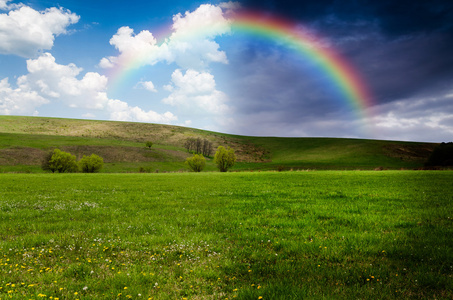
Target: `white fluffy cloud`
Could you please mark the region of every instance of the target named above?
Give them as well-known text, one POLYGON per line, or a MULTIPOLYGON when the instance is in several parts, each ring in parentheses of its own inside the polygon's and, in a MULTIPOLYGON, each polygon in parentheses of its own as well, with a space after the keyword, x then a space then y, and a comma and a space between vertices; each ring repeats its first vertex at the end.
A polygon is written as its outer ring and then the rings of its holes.
POLYGON ((28 74, 17 78, 17 88, 12 88, 7 78, 0 81, 0 114, 17 114, 26 115, 37 114, 37 108, 52 101, 58 101, 71 108, 79 108, 87 110, 107 111, 111 120, 169 123, 177 120, 176 116, 169 112, 162 114, 152 111, 145 111, 138 107, 131 107, 124 101, 109 99, 106 93, 108 78, 95 72, 88 72, 81 76, 82 69, 73 64, 63 65, 56 63, 55 58, 49 53, 45 53, 38 58, 27 60, 28 74))
POLYGON ((24 5, 8 5, 8 1, 1 0, 0 3, 0 8, 10 10, 7 14, 0 14, 0 54, 12 54, 27 57, 33 57, 39 50, 48 50, 53 47, 55 36, 67 33, 67 27, 78 22, 79 16, 65 9, 52 7, 40 12, 24 5))
POLYGON ((221 7, 209 4, 201 5, 201 6, 192 12, 186 12, 184 15, 178 14, 173 17, 172 34, 168 37, 159 45, 156 39, 150 31, 144 30, 137 34, 130 27, 121 27, 111 39, 110 44, 114 46, 120 52, 119 56, 112 56, 101 59, 99 66, 105 68, 110 68, 116 65, 123 65, 127 67, 139 67, 145 65, 153 65, 161 61, 165 61, 168 63, 175 63, 180 67, 186 69, 190 68, 195 69, 205 68, 209 63, 214 62, 228 63, 225 52, 219 50, 219 46, 214 40, 215 37, 230 32, 229 21, 225 18, 221 7))
POLYGON ((167 112, 163 114, 160 114, 151 110, 149 111, 145 111, 137 106, 133 107, 130 106, 125 102, 118 100, 109 100, 107 104, 107 108, 110 113, 111 120, 124 121, 131 121, 144 122, 159 123, 170 124, 173 122, 178 120, 178 118, 170 112, 167 112))
POLYGON ((23 5, 19 4, 9 4, 7 3, 12 1, 10 0, 0 0, 0 10, 9 10, 21 7, 23 5))
POLYGON ((3 80, 0 80, 0 114, 7 115, 37 115, 36 107, 38 107, 49 102, 48 100, 41 96, 35 91, 19 88, 13 89, 9 83, 8 78, 4 78, 3 80))
POLYGON ((152 81, 142 81, 137 84, 137 87, 143 88, 149 91, 153 92, 157 92, 157 90, 154 85, 152 81))
POLYGON ((228 99, 227 95, 222 92, 217 90, 214 76, 206 72, 199 72, 189 69, 184 75, 181 70, 177 69, 172 73, 172 84, 166 87, 171 93, 168 97, 162 100, 163 103, 184 108, 186 111, 190 111, 196 113, 200 113, 223 114, 229 112, 230 110, 226 103, 228 99))
POLYGON ((45 53, 38 58, 27 60, 27 64, 28 74, 18 78, 17 83, 19 87, 25 90, 35 91, 44 97, 51 99, 57 99, 70 107, 76 108, 98 109, 102 109, 108 101, 105 91, 107 86, 108 78, 97 73, 91 72, 86 73, 81 79, 78 79, 82 69, 73 64, 65 65, 61 65, 55 62, 55 58, 49 53, 45 53))

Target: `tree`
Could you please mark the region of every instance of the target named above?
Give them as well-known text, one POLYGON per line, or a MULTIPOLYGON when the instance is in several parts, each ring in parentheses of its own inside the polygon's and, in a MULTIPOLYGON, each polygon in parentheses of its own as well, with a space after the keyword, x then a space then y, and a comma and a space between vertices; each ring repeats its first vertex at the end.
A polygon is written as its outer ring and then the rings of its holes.
POLYGON ((79 168, 82 172, 87 173, 93 173, 97 172, 101 169, 103 168, 103 164, 104 164, 103 158, 95 154, 90 155, 92 156, 86 156, 84 155, 81 160, 80 158, 79 164, 79 168))
POLYGON ((236 156, 234 152, 234 150, 229 147, 226 150, 223 146, 219 146, 215 154, 214 159, 215 162, 220 171, 221 172, 225 172, 235 164, 236 160, 236 156))
POLYGON ((206 139, 196 138, 189 138, 185 141, 184 146, 188 152, 191 152, 197 154, 203 154, 204 157, 207 157, 211 155, 212 151, 212 143, 206 139))
POLYGON ((203 140, 202 154, 206 157, 210 156, 212 151, 212 143, 206 139, 203 140))
POLYGON ((449 142, 447 143, 442 143, 434 149, 425 165, 428 166, 453 166, 453 142, 449 142))
POLYGON ((190 169, 195 172, 201 172, 204 168, 206 163, 206 159, 202 156, 204 155, 195 154, 191 157, 186 159, 186 164, 188 164, 190 169))
POLYGON ((70 154, 70 153, 65 152, 58 149, 54 149, 51 153, 52 155, 49 161, 47 166, 49 171, 50 169, 53 173, 56 171, 59 173, 72 172, 76 172, 77 170, 77 165, 76 158, 75 156, 70 154))
POLYGON ((50 161, 54 152, 53 151, 49 151, 45 156, 42 161, 41 166, 42 170, 47 171, 51 171, 53 174, 56 170, 50 166, 50 161))
POLYGON ((195 143, 195 139, 193 138, 189 138, 185 141, 184 146, 187 150, 189 152, 193 150, 194 148, 195 143))
POLYGON ((150 150, 153 145, 153 142, 149 141, 146 142, 146 148, 147 146, 150 150))

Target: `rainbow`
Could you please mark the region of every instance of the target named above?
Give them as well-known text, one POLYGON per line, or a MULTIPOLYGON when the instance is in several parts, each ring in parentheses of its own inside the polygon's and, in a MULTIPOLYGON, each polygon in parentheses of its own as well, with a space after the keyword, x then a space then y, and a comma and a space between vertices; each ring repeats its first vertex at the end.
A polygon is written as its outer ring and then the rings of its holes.
MULTIPOLYGON (((233 15, 230 23, 232 32, 239 32, 265 38, 282 44, 298 53, 305 59, 314 62, 321 72, 327 76, 332 84, 342 95, 343 101, 347 102, 362 120, 368 119, 369 122, 371 115, 371 108, 374 104, 370 93, 363 79, 354 67, 343 57, 330 47, 320 45, 320 40, 307 33, 296 24, 285 19, 275 17, 257 12, 241 12, 233 15)), ((122 61, 109 77, 116 85, 133 73, 142 63, 142 57, 138 56, 128 61, 122 61)), ((202 35, 207 28, 199 28, 183 37, 186 39, 195 36, 202 35)), ((166 37, 160 39, 161 43, 167 41, 172 32, 167 30, 166 37)))
POLYGON ((331 48, 321 46, 319 40, 310 35, 293 23, 283 19, 265 15, 258 13, 249 12, 237 15, 232 24, 232 29, 248 33, 255 36, 259 36, 280 42, 300 53, 303 57, 316 63, 322 71, 329 77, 331 81, 341 92, 352 107, 363 117, 370 116, 370 111, 373 104, 372 98, 367 86, 360 75, 350 63, 331 48))

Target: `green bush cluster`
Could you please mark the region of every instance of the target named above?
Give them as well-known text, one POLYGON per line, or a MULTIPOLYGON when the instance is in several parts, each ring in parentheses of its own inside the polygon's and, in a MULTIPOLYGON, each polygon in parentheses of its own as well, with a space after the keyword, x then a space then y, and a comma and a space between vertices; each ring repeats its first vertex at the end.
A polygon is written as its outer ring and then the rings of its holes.
POLYGON ((102 169, 104 162, 103 163, 103 158, 95 154, 91 154, 93 155, 87 156, 84 155, 80 161, 79 162, 79 169, 84 173, 93 173, 97 172, 101 169, 102 169))
POLYGON ((59 149, 55 149, 48 153, 44 158, 41 166, 44 171, 50 171, 53 173, 57 172, 60 173, 74 173, 78 171, 85 173, 93 173, 97 172, 102 169, 104 163, 102 158, 95 154, 88 156, 83 156, 78 163, 75 156, 67 152, 62 151, 59 149))
POLYGON ((195 154, 191 157, 186 159, 186 163, 192 171, 196 172, 200 172, 204 169, 206 164, 206 160, 203 155, 199 154, 195 154))

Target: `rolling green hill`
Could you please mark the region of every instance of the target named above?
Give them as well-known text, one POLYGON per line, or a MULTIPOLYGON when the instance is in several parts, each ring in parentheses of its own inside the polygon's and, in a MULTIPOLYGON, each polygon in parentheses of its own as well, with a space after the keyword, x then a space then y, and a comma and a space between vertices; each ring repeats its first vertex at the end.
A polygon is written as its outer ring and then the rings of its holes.
MULTIPOLYGON (((333 138, 299 138, 253 137, 231 135, 176 126, 142 123, 83 120, 35 117, 0 116, 0 172, 40 172, 40 164, 43 157, 48 151, 57 148, 71 153, 80 158, 84 155, 97 154, 104 158, 105 164, 104 172, 138 172, 139 170, 151 172, 174 171, 188 171, 183 161, 191 155, 183 146, 185 140, 189 138, 198 138, 207 139, 213 143, 214 149, 220 145, 233 147, 239 159, 233 170, 246 170, 333 169, 399 169, 403 168, 410 169, 421 167, 437 144, 408 142, 333 138), (146 149, 145 141, 151 141, 155 144, 152 149, 146 149)), ((206 171, 216 171, 212 158, 208 158, 206 171)))

